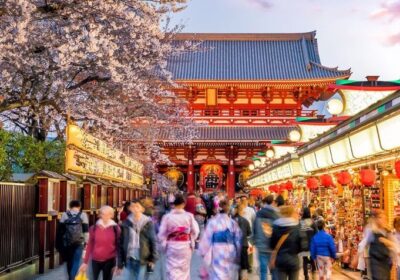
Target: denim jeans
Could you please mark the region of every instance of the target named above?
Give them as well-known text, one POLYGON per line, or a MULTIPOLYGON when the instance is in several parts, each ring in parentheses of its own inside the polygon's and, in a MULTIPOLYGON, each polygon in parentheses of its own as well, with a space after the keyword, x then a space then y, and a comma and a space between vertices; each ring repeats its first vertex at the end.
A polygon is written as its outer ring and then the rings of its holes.
POLYGON ((82 245, 79 245, 75 246, 71 246, 68 248, 66 248, 66 257, 67 269, 69 280, 74 280, 78 272, 79 267, 81 262, 83 250, 83 246, 82 245))
MULTIPOLYGON (((269 270, 269 262, 271 257, 271 253, 266 253, 258 252, 259 261, 260 273, 260 280, 267 280, 267 278, 269 270)), ((272 280, 278 280, 277 270, 273 270, 269 273, 271 273, 272 280)))
POLYGON ((144 280, 145 278, 147 267, 146 265, 141 265, 140 261, 133 259, 134 258, 129 258, 127 262, 127 277, 124 279, 135 280, 144 280))

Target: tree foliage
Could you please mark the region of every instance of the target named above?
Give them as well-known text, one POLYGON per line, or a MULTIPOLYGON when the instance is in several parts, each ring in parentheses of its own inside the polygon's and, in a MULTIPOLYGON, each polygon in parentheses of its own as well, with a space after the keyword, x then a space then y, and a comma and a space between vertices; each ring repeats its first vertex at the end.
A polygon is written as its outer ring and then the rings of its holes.
POLYGON ((65 147, 65 143, 59 140, 45 141, 40 141, 30 136, 27 136, 20 133, 13 133, 0 130, 0 180, 9 180, 13 171, 20 173, 35 173, 45 169, 59 173, 64 173, 65 147))
POLYGON ((5 122, 10 123, 21 131, 43 141, 51 131, 56 132, 60 139, 63 135, 67 112, 73 119, 83 122, 88 130, 113 143, 128 139, 131 146, 131 152, 141 153, 148 158, 154 153, 159 154, 154 144, 159 129, 172 126, 178 137, 192 134, 181 132, 190 129, 191 123, 185 104, 167 89, 175 86, 166 67, 167 58, 172 55, 176 55, 194 48, 186 43, 179 46, 171 44, 173 37, 179 27, 169 27, 166 16, 183 8, 186 0, 11 0, 0 1, 0 97, 0 115, 5 122), (158 124, 149 130, 147 126, 133 126, 132 122, 140 123, 143 119, 152 124, 158 124))

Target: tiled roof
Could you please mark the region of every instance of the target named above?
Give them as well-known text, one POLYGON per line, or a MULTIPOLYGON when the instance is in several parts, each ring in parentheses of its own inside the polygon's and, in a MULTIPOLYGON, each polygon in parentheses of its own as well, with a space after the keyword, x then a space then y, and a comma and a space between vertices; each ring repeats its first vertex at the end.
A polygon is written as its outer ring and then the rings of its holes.
POLYGON ((178 34, 175 40, 175 45, 187 41, 199 42, 198 50, 174 56, 169 59, 167 68, 172 74, 174 80, 210 80, 239 81, 294 80, 327 79, 348 78, 351 74, 350 70, 340 70, 326 67, 321 64, 314 32, 307 33, 277 34, 178 34))
MULTIPOLYGON (((262 127, 245 127, 211 126, 206 127, 198 127, 197 130, 196 136, 193 140, 194 142, 221 141, 260 141, 283 140, 287 140, 288 138, 289 132, 296 128, 293 126, 288 126, 280 127, 276 126, 262 127)), ((179 141, 179 139, 171 139, 172 132, 169 130, 162 130, 160 133, 160 140, 169 141, 167 140, 179 141)))

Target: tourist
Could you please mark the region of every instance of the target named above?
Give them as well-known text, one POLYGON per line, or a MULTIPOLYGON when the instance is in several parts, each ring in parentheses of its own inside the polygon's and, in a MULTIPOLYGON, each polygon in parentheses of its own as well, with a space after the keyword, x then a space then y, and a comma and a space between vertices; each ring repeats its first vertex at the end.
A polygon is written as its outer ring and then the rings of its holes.
MULTIPOLYGON (((249 204, 250 199, 247 199, 247 197, 243 195, 241 204, 245 205, 244 206, 243 214, 242 214, 245 219, 249 222, 251 230, 252 230, 256 215, 255 209, 251 206, 249 204)), ((253 253, 253 249, 252 244, 249 244, 249 251, 250 251, 248 255, 249 263, 249 272, 252 273, 253 263, 253 258, 254 254, 253 253)))
POLYGON ((90 227, 89 232, 89 240, 86 249, 86 253, 84 259, 84 263, 80 266, 80 271, 86 272, 88 265, 90 259, 91 261, 93 280, 97 280, 102 271, 103 280, 112 280, 113 270, 116 265, 117 250, 119 242, 120 232, 120 228, 114 220, 113 222, 114 214, 114 209, 109 206, 101 206, 99 213, 99 218, 95 225, 90 227))
POLYGON ((123 205, 124 205, 122 210, 119 215, 119 222, 121 225, 123 221, 124 222, 130 214, 130 212, 129 208, 131 203, 130 201, 126 201, 123 205))
POLYGON ((205 260, 209 268, 209 280, 224 280, 237 279, 238 277, 239 264, 241 241, 242 236, 241 231, 237 223, 228 216, 229 208, 228 201, 222 200, 219 204, 219 213, 208 222, 203 236, 200 242, 199 249, 200 254, 205 260))
POLYGON ((185 211, 186 211, 193 214, 194 216, 196 213, 196 197, 194 193, 189 193, 186 199, 185 211))
POLYGON ((182 195, 177 195, 174 202, 174 209, 163 217, 159 230, 158 237, 162 248, 166 253, 166 260, 167 280, 190 280, 190 269, 192 253, 194 249, 194 245, 199 233, 199 227, 194 218, 193 214, 189 213, 184 210, 185 205, 185 201, 182 195))
POLYGON ((200 197, 196 197, 196 201, 195 216, 194 216, 197 223, 198 223, 200 232, 199 237, 201 237, 204 231, 206 218, 207 214, 206 207, 205 209, 204 203, 200 197))
POLYGON ((298 255, 301 251, 300 246, 301 241, 300 236, 300 230, 298 218, 298 215, 294 208, 290 206, 280 206, 280 212, 281 218, 278 218, 273 225, 273 231, 271 239, 271 246, 274 250, 270 265, 278 270, 278 280, 297 280, 299 276, 299 271, 300 265, 298 255), (274 256, 276 257, 274 262, 274 256))
POLYGON ((249 223, 246 218, 243 217, 244 212, 246 205, 242 203, 238 205, 236 213, 234 219, 238 224, 242 235, 240 261, 240 272, 239 279, 246 280, 248 279, 249 263, 249 256, 248 252, 249 248, 249 241, 248 241, 252 234, 251 228, 249 223))
POLYGON ((144 279, 147 269, 152 269, 157 259, 156 240, 154 226, 151 218, 143 214, 146 209, 140 200, 133 200, 129 209, 131 213, 121 226, 121 237, 119 245, 118 260, 118 270, 117 274, 121 273, 122 268, 126 268, 127 275, 126 278, 131 279, 140 280, 144 279))
MULTIPOLYGON (((400 248, 400 216, 396 216, 394 219, 393 224, 395 241, 396 241, 397 248, 400 248)), ((400 280, 400 255, 398 252, 396 255, 397 277, 397 280, 400 280)))
POLYGON ((367 239, 368 240, 369 250, 370 273, 373 280, 377 280, 390 279, 391 268, 393 263, 392 260, 392 254, 397 255, 398 251, 394 238, 390 232, 388 228, 387 219, 385 215, 382 210, 377 210, 373 213, 372 218, 371 231, 367 239))
POLYGON ((285 200, 283 196, 282 195, 278 195, 275 200, 276 204, 277 207, 279 208, 285 205, 285 200))
POLYGON ((332 275, 332 264, 336 257, 336 249, 333 237, 324 230, 325 226, 325 221, 321 219, 317 221, 317 225, 318 231, 312 239, 310 250, 312 259, 317 262, 319 278, 321 280, 330 280, 332 275))
POLYGON ((74 280, 77 274, 79 269, 83 251, 83 245, 88 239, 88 234, 89 224, 87 215, 81 211, 81 203, 77 200, 72 200, 69 204, 69 210, 62 214, 60 221, 57 240, 59 245, 57 246, 61 254, 64 261, 66 261, 69 280, 74 280))
POLYGON ((309 207, 304 207, 302 215, 300 222, 301 247, 302 251, 299 256, 302 258, 303 263, 303 267, 304 279, 306 280, 310 279, 308 272, 308 267, 310 264, 312 273, 313 275, 316 271, 316 266, 314 261, 310 257, 310 248, 313 236, 315 235, 318 230, 314 222, 311 218, 311 213, 309 207))
MULTIPOLYGON (((273 195, 268 195, 263 201, 264 206, 257 212, 256 217, 254 224, 254 231, 253 236, 254 244, 258 252, 258 256, 260 269, 260 280, 266 280, 268 273, 268 265, 270 260, 271 254, 270 239, 272 235, 272 229, 273 223, 279 216, 277 212, 275 207, 275 203, 273 195)), ((277 276, 276 269, 270 272, 273 280, 278 280, 277 276)))

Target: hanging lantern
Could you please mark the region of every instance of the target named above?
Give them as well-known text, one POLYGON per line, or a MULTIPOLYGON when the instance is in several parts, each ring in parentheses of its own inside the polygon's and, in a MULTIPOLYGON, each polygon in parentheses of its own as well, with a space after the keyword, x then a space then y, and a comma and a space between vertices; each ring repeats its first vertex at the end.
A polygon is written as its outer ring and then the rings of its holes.
POLYGON ((286 190, 291 191, 295 188, 294 187, 293 182, 289 180, 289 181, 286 182, 285 186, 286 190))
POLYGON ((313 190, 318 189, 318 185, 319 183, 317 179, 315 178, 308 178, 307 181, 307 188, 311 190, 313 190))
POLYGON ((285 183, 281 183, 279 186, 279 193, 281 193, 285 191, 286 189, 286 184, 285 183))
POLYGON ((333 182, 332 176, 328 174, 324 174, 320 176, 320 179, 321 185, 327 188, 332 187, 334 185, 333 182))
POLYGON ((369 169, 362 169, 360 172, 360 176, 361 182, 364 186, 369 187, 374 185, 376 180, 376 175, 375 170, 369 169))
POLYGON ((398 160, 395 162, 394 168, 395 168, 396 175, 399 179, 400 177, 400 160, 398 160))
POLYGON ((351 182, 351 176, 349 172, 347 171, 343 171, 341 172, 336 175, 337 181, 338 181, 340 185, 349 185, 351 182))

